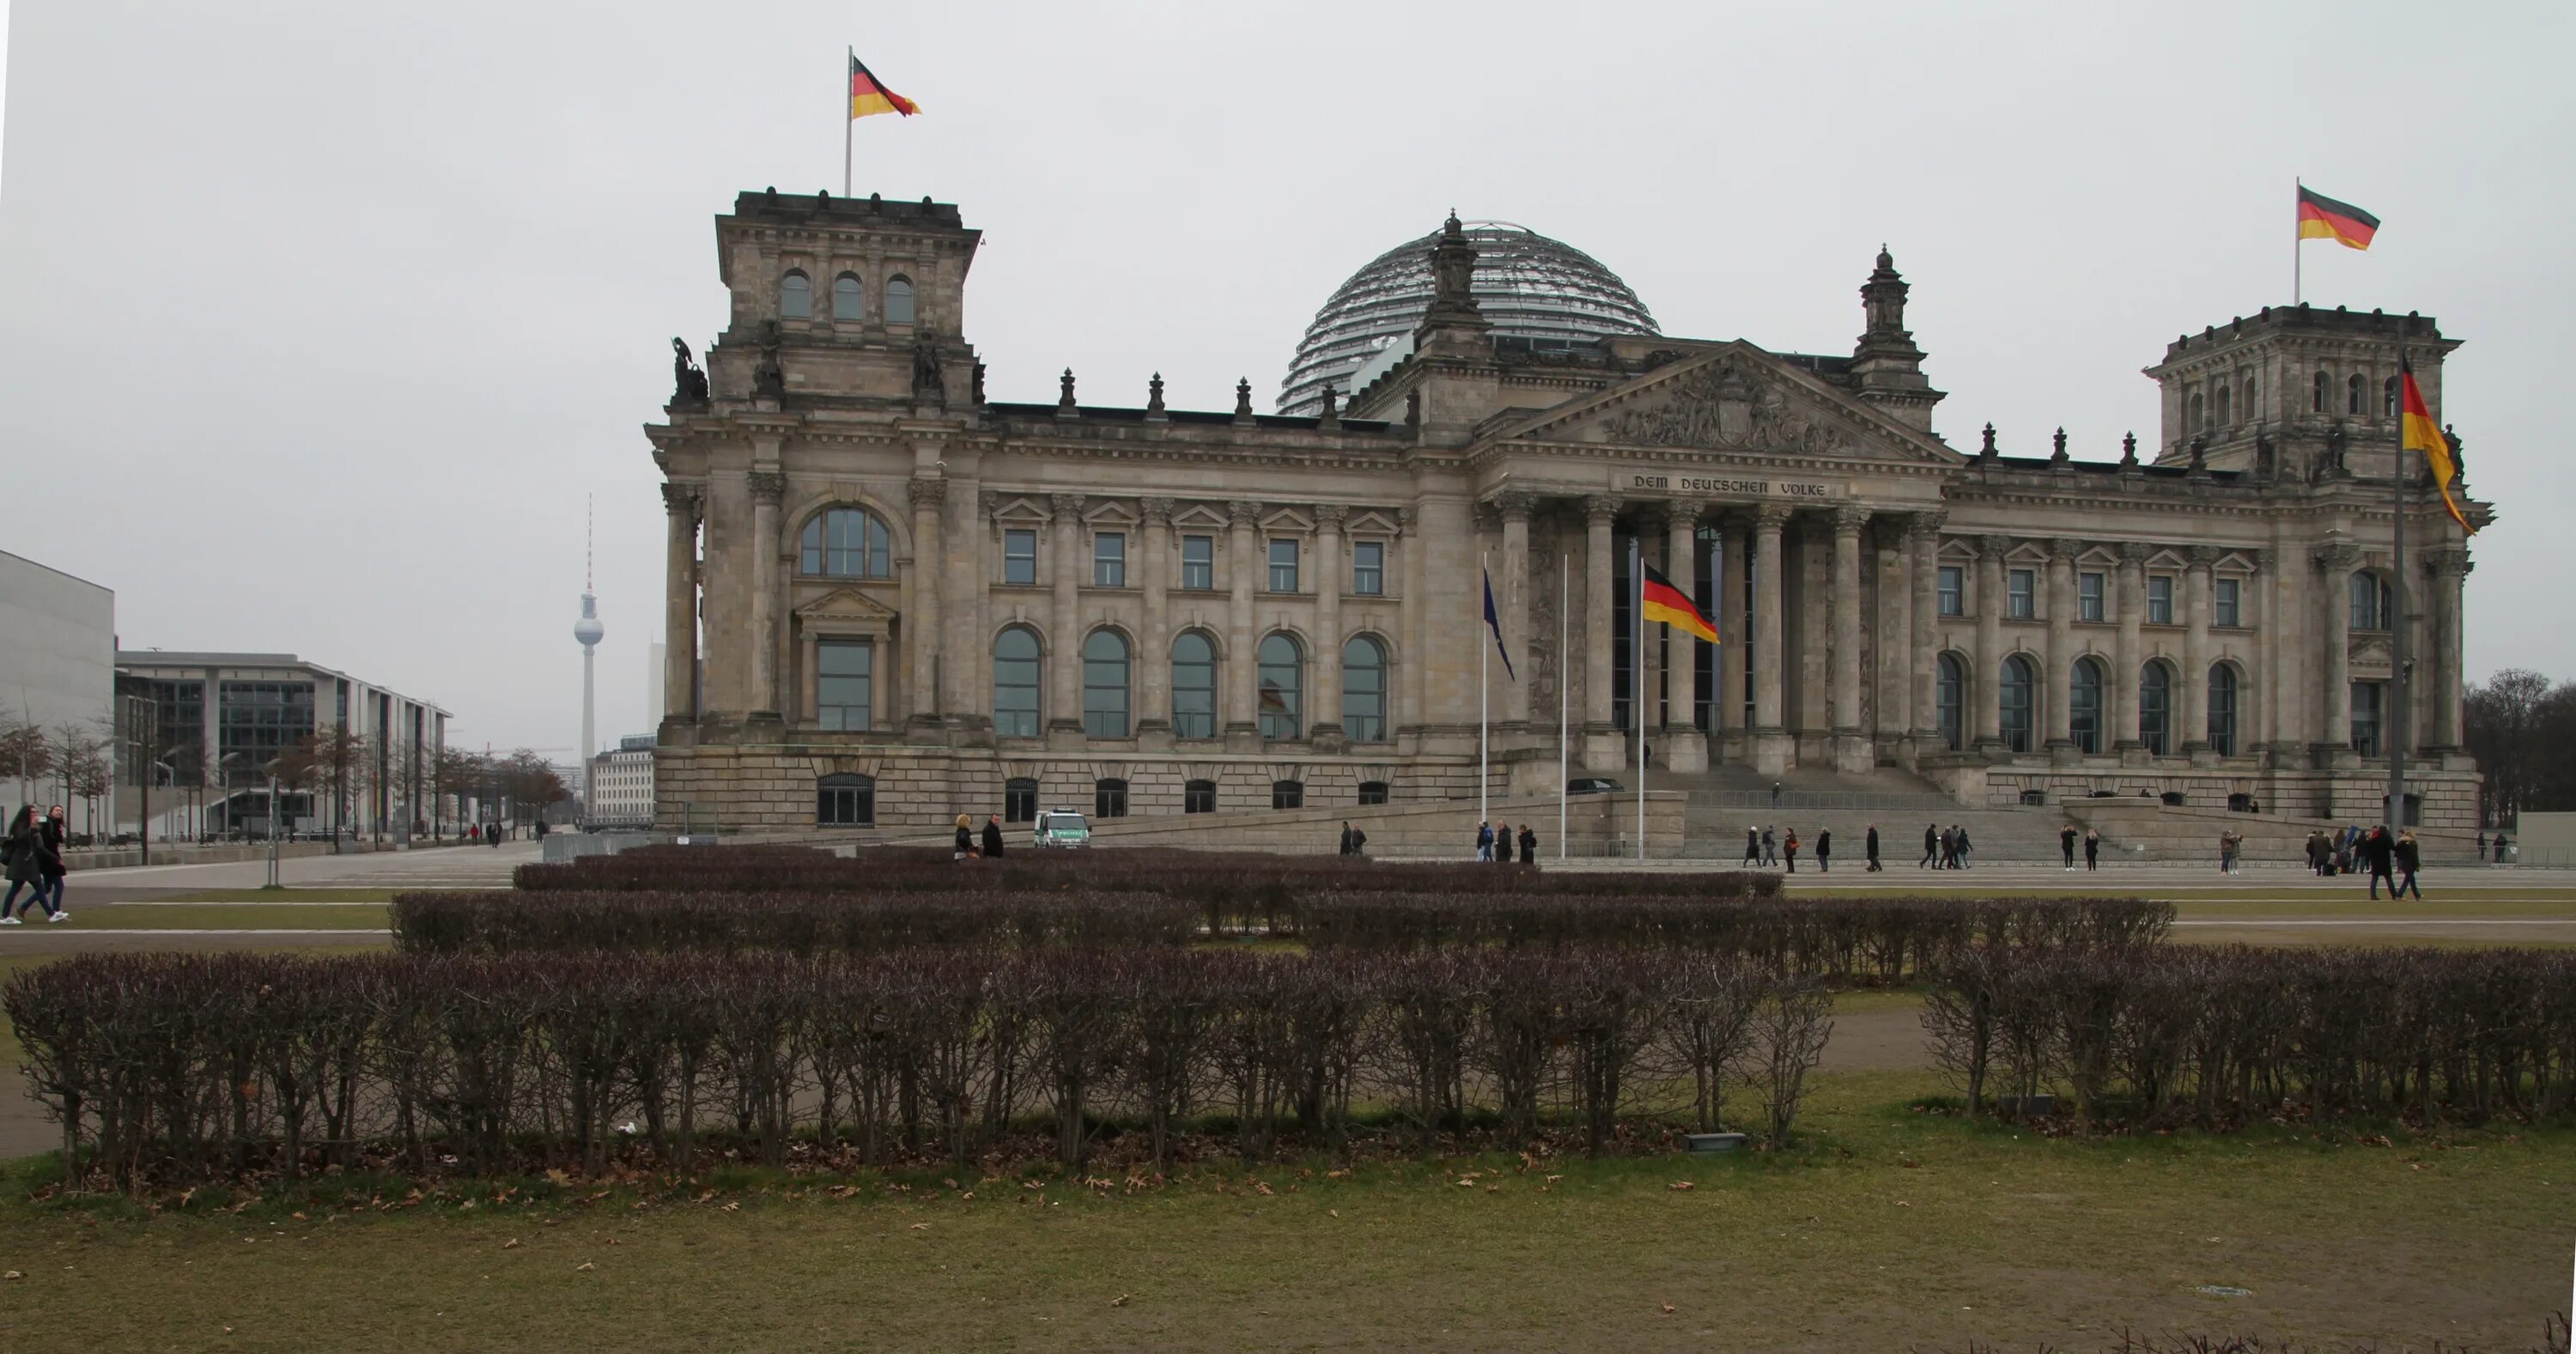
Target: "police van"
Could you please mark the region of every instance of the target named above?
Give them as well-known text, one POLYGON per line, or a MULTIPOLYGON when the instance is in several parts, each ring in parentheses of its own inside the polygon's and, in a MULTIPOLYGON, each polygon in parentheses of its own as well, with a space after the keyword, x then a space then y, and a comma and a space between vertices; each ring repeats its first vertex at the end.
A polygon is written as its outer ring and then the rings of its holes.
POLYGON ((1034 831, 1034 845, 1039 848, 1059 847, 1066 848, 1088 847, 1090 831, 1084 816, 1074 810, 1058 809, 1040 812, 1036 817, 1034 831))

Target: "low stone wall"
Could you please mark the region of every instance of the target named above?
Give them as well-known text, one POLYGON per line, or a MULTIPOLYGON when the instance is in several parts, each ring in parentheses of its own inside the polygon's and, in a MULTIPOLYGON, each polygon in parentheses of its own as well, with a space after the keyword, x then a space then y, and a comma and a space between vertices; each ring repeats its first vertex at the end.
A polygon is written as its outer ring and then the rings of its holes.
MULTIPOLYGON (((2049 804, 2106 803, 2090 796, 2100 790, 2121 801, 2142 798, 2159 803, 2166 793, 2182 794, 2185 807, 2225 810, 2231 794, 2250 794, 2261 812, 2290 818, 2369 823, 2381 820, 2386 788, 2385 773, 2371 771, 2247 770, 2160 767, 2035 769, 1996 767, 1985 769, 1963 793, 1963 802, 1994 808, 2019 804, 2026 792, 2039 792, 2049 804)), ((2418 796, 2421 827, 2476 831, 2480 777, 2473 770, 2429 769, 2409 778, 2408 793, 2418 796)))
MULTIPOLYGON (((150 865, 212 864, 267 860, 270 848, 264 843, 205 845, 166 845, 156 842, 150 850, 150 865)), ((67 851, 66 865, 74 871, 131 867, 145 864, 140 846, 67 851)), ((279 859, 299 859, 333 854, 331 842, 279 842, 279 859)), ((428 849, 432 844, 424 839, 408 849, 390 841, 380 846, 369 840, 340 842, 340 854, 362 854, 381 850, 428 849)))
MULTIPOLYGON (((2249 862, 2303 862, 2308 834, 2320 828, 2337 831, 2350 823, 2269 813, 2255 814, 2114 798, 2070 801, 2062 807, 2070 818, 2100 831, 2107 845, 2124 858, 2176 862, 2206 862, 2214 868, 2218 859, 2218 836, 2230 829, 2244 835, 2243 858, 2249 862)), ((2475 830, 2421 827, 2414 829, 2423 858, 2429 863, 2476 863, 2475 830)))

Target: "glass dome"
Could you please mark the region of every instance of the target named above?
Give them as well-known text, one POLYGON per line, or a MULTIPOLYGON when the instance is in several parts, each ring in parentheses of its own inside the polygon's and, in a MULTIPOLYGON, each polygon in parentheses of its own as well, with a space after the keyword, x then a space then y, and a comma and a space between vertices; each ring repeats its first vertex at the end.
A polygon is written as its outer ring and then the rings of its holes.
MULTIPOLYGON (((1495 335, 1577 342, 1618 335, 1655 335, 1660 332, 1649 310, 1619 277, 1581 250, 1509 222, 1466 222, 1465 235, 1477 253, 1470 289, 1495 335)), ((1386 252, 1347 279, 1318 311, 1298 347, 1276 405, 1283 414, 1308 415, 1319 413, 1327 384, 1346 395, 1355 387, 1353 377, 1392 349, 1409 348, 1414 331, 1429 308, 1434 288, 1429 255, 1439 236, 1435 231, 1386 252)))

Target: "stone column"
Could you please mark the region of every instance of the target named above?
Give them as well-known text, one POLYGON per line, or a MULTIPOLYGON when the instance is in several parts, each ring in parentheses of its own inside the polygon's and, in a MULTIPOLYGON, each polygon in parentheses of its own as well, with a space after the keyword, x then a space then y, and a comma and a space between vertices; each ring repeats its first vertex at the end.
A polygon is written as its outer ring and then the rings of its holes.
POLYGON ((1939 543, 1944 514, 1937 512, 1915 513, 1909 525, 1912 597, 1910 649, 1912 657, 1912 733, 1918 752, 1930 750, 1948 751, 1940 742, 1938 711, 1938 597, 1939 543))
POLYGON ((1746 659, 1749 628, 1746 622, 1748 600, 1743 567, 1749 547, 1748 517, 1739 512, 1729 512, 1716 519, 1718 537, 1713 546, 1716 618, 1721 642, 1714 659, 1718 672, 1713 733, 1743 732, 1746 725, 1746 659))
POLYGON ((1830 673, 1831 726, 1836 768, 1845 774, 1866 774, 1874 764, 1874 752, 1862 722, 1861 607, 1860 544, 1870 512, 1856 503, 1837 506, 1832 513, 1833 551, 1831 566, 1832 658, 1830 673))
POLYGON ((2213 602, 2212 567, 2220 552, 2206 545, 2189 549, 2184 579, 2185 601, 2185 670, 2181 677, 2181 751, 2199 761, 2211 760, 2208 738, 2208 676, 2211 660, 2209 632, 2213 602))
POLYGON ((1613 647, 1617 641, 1612 610, 1613 574, 1613 525, 1619 501, 1606 495, 1592 495, 1584 499, 1586 522, 1586 573, 1584 631, 1586 688, 1584 713, 1587 734, 1613 734, 1613 647))
POLYGON ((1170 657, 1171 635, 1167 596, 1168 575, 1171 569, 1170 518, 1175 501, 1168 497, 1146 497, 1140 500, 1142 531, 1139 556, 1128 564, 1141 584, 1144 620, 1138 638, 1139 650, 1134 657, 1139 703, 1136 731, 1140 738, 1170 734, 1170 657))
MULTIPOLYGON (((1696 721, 1696 674, 1702 641, 1686 632, 1675 632, 1667 636, 1664 726, 1656 751, 1657 765, 1678 773, 1704 772, 1708 764, 1707 740, 1696 721)), ((1676 588, 1705 604, 1697 588, 1698 517, 1694 507, 1677 504, 1668 512, 1665 573, 1676 588)))
POLYGON ((1082 643, 1079 589, 1083 580, 1082 517, 1085 495, 1057 494, 1050 496, 1053 509, 1052 595, 1046 672, 1047 730, 1051 739, 1059 735, 1078 743, 1083 729, 1080 680, 1082 643))
POLYGON ((777 722, 782 705, 778 698, 777 661, 780 646, 779 611, 782 590, 779 573, 779 513, 786 482, 782 472, 757 470, 747 473, 746 482, 753 504, 751 538, 752 569, 750 682, 751 706, 745 719, 777 722))
POLYGON ((1756 511, 1754 527, 1754 760, 1758 774, 1775 776, 1786 770, 1794 744, 1783 725, 1783 687, 1785 676, 1785 639, 1782 532, 1791 510, 1783 504, 1762 504, 1756 511))
POLYGON ((2050 540, 2047 570, 2047 731, 2046 746, 2054 762, 2071 765, 2077 755, 2072 738, 2071 710, 2072 672, 2075 660, 2072 627, 2076 606, 2074 562, 2080 543, 2068 537, 2050 540))
POLYGON ((906 484, 912 511, 912 563, 913 581, 911 611, 901 618, 909 678, 904 700, 910 711, 909 725, 916 730, 937 729, 942 715, 938 691, 943 567, 947 555, 941 521, 947 494, 947 481, 936 477, 915 477, 906 484))
POLYGON ((1868 679, 1875 686, 1876 697, 1874 735, 1881 748, 1894 749, 1904 741, 1911 727, 1912 588, 1906 517, 1882 514, 1875 519, 1866 563, 1878 581, 1870 647, 1875 669, 1868 679))
POLYGON ((1316 599, 1312 662, 1312 702, 1305 714, 1306 736, 1330 749, 1341 741, 1342 685, 1340 603, 1348 572, 1343 546, 1343 527, 1348 508, 1338 504, 1322 504, 1315 507, 1316 539, 1312 584, 1316 599))
POLYGON ((2278 673, 2280 632, 2276 551, 2266 546, 2250 552, 2257 568, 2251 598, 2247 599, 2253 609, 2253 623, 2259 627, 2254 644, 2259 668, 2249 685, 2254 722, 2249 750, 2270 765, 2278 732, 2278 673))
POLYGON ((1975 705, 1975 746, 1981 751, 1999 751, 2002 746, 2000 716, 2000 680, 2003 655, 2001 620, 2005 605, 2002 561, 2010 545, 2009 537, 1988 534, 1979 539, 1976 593, 1976 671, 1969 684, 1969 694, 1975 705))
POLYGON ((2464 724, 2463 617, 2464 579, 2474 566, 2465 546, 2447 546, 2427 552, 2426 568, 2433 581, 2431 591, 2436 607, 2436 652, 2416 664, 2416 672, 2431 672, 2435 700, 2432 725, 2420 740, 2431 751, 2455 753, 2465 747, 2464 724))
POLYGON ((1501 683, 1500 722, 1507 732, 1517 734, 1526 731, 1530 717, 1529 674, 1526 669, 1530 647, 1529 620, 1529 531, 1533 500, 1528 492, 1508 490, 1497 495, 1494 505, 1500 519, 1502 547, 1496 583, 1501 595, 1497 599, 1505 642, 1514 656, 1514 665, 1521 669, 1517 680, 1507 679, 1501 683))
POLYGON ((2348 579, 2360 557, 2357 548, 2339 542, 2318 548, 2311 557, 2324 582, 2319 590, 2324 612, 2321 721, 2317 733, 2318 749, 2328 761, 2339 762, 2351 759, 2351 687, 2349 675, 2350 618, 2348 579))
POLYGON ((1426 651, 1419 600, 1423 588, 1418 509, 1408 506, 1398 510, 1399 529, 1396 545, 1401 594, 1399 598, 1399 634, 1402 650, 1396 661, 1399 729, 1417 729, 1422 721, 1424 704, 1428 696, 1429 666, 1421 657, 1426 651))
MULTIPOLYGON (((1633 720, 1635 727, 1650 737, 1659 736, 1663 699, 1662 674, 1664 663, 1659 626, 1649 626, 1639 616, 1632 620, 1642 644, 1631 652, 1632 661, 1643 665, 1639 683, 1630 692, 1636 703, 1633 720)), ((1661 505, 1641 510, 1632 521, 1637 565, 1663 567, 1657 562, 1658 539, 1664 535, 1669 515, 1661 505)), ((1626 590, 1632 610, 1637 604, 1638 577, 1631 577, 1626 590)), ((1633 744, 1627 756, 1633 762, 1635 755, 1633 744)))
MULTIPOLYGON (((667 519, 666 554, 666 602, 665 719, 692 723, 699 717, 696 695, 697 651, 698 569, 697 537, 701 497, 697 487, 666 482, 662 487, 667 519)), ((216 687, 208 685, 208 706, 214 704, 216 687)), ((210 730, 216 721, 208 719, 210 730)))
POLYGON ((2127 760, 2136 760, 2143 750, 2140 728, 2140 674, 2143 657, 2142 625, 2145 606, 2144 564, 2151 551, 2143 542, 2121 542, 2117 581, 2118 632, 2116 646, 2115 702, 2111 728, 2115 748, 2127 760))
POLYGON ((1253 598, 1259 561, 1255 534, 1261 504, 1237 499, 1228 503, 1230 522, 1228 542, 1230 587, 1222 700, 1225 733, 1231 745, 1257 751, 1258 670, 1253 612, 1253 598))

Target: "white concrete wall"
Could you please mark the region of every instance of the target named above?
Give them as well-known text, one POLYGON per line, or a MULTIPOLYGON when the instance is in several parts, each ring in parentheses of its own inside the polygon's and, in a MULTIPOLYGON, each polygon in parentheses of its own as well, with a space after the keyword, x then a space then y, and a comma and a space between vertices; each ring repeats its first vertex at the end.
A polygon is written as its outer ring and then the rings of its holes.
MULTIPOLYGON (((113 591, 14 555, 0 552, 0 714, 9 722, 31 722, 51 731, 69 725, 92 737, 111 737, 116 646, 113 591)), ((54 789, 10 784, 0 789, 13 805, 26 795, 61 797, 58 781, 54 789)))

